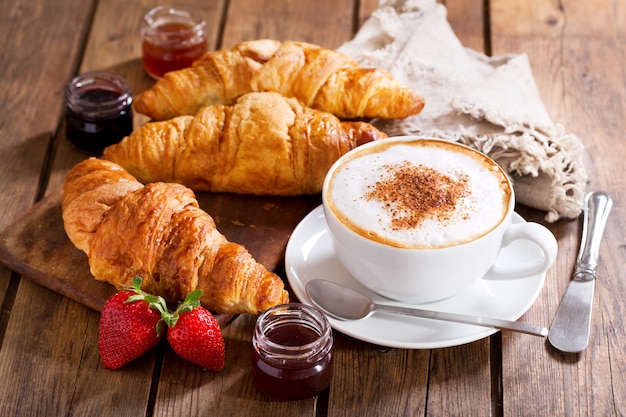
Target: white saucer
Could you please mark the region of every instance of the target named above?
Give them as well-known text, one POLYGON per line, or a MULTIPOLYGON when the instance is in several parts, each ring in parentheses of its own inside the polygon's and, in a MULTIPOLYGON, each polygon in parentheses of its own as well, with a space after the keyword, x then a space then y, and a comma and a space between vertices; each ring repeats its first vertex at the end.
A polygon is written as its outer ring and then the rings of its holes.
MULTIPOLYGON (((488 336, 498 331, 490 328, 396 315, 379 312, 365 319, 356 321, 345 321, 327 317, 334 329, 357 339, 387 347, 425 349, 447 347, 468 343, 488 336)), ((312 304, 305 291, 306 282, 313 279, 326 279, 361 291, 381 303, 405 306, 411 305, 387 299, 368 290, 360 284, 344 269, 335 255, 326 227, 323 209, 319 206, 306 216, 294 230, 287 245, 285 257, 287 278, 294 292, 302 303, 312 304)), ((425 304, 420 304, 419 308, 468 314, 510 320, 516 320, 527 311, 539 295, 545 280, 545 274, 510 280, 490 280, 488 274, 464 293, 441 301, 425 304)), ((499 262, 518 262, 526 258, 531 260, 541 256, 541 252, 531 243, 517 240, 501 251, 499 262)), ((525 222, 523 218, 516 213, 513 222, 525 222)))

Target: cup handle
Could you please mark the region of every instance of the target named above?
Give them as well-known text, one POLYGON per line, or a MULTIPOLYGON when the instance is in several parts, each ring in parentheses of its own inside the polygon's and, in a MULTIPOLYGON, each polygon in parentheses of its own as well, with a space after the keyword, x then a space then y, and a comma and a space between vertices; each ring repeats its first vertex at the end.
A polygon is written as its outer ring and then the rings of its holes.
POLYGON ((518 264, 506 265, 499 265, 497 261, 488 272, 489 279, 509 279, 526 277, 544 273, 551 267, 555 260, 558 250, 558 245, 555 237, 547 228, 537 223, 530 222, 526 223, 517 223, 511 224, 504 234, 501 247, 505 247, 514 241, 522 239, 530 241, 537 245, 544 255, 532 261, 518 264))

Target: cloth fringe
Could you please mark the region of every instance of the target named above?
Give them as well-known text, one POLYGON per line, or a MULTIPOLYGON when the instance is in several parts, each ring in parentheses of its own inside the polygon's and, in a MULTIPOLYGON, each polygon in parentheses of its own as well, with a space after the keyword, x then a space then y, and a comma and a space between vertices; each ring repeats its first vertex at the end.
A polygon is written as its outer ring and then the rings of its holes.
POLYGON ((447 22, 447 12, 444 6, 432 0, 382 0, 375 11, 352 40, 341 46, 339 50, 355 57, 362 65, 386 68, 397 78, 406 83, 426 98, 426 107, 422 113, 403 120, 375 120, 374 124, 389 135, 420 135, 463 143, 489 155, 505 169, 513 179, 517 202, 548 212, 544 219, 551 223, 563 217, 576 218, 582 210, 587 176, 582 162, 584 147, 576 135, 566 132, 563 126, 552 122, 539 96, 526 54, 509 54, 496 57, 488 57, 481 53, 462 46, 447 22))

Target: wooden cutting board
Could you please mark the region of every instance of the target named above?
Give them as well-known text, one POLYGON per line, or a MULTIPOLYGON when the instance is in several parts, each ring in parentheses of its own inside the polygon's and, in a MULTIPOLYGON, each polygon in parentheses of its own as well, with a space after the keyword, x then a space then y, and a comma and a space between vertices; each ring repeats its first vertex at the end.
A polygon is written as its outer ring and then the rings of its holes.
MULTIPOLYGON (((0 234, 0 261, 11 269, 41 285, 100 312, 105 302, 115 291, 114 286, 94 280, 90 273, 87 256, 70 242, 65 232, 61 215, 62 190, 57 190, 31 208, 0 234)), ((303 217, 321 202, 319 195, 296 197, 264 197, 224 194, 197 193, 197 197, 201 207, 213 216, 219 231, 231 241, 243 244, 255 258, 267 268, 279 274, 284 271, 284 252, 291 233, 303 217)))

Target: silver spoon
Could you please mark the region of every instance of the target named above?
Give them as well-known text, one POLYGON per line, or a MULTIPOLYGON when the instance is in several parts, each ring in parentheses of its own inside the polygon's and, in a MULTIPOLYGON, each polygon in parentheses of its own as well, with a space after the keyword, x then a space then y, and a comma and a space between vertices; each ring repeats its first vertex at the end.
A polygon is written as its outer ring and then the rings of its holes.
POLYGON ((513 331, 539 336, 546 337, 548 333, 548 329, 544 327, 526 323, 461 314, 400 307, 377 304, 371 298, 352 289, 327 280, 315 279, 306 283, 306 292, 314 303, 328 314, 338 319, 357 320, 368 317, 376 311, 380 311, 437 320, 447 321, 513 331))

